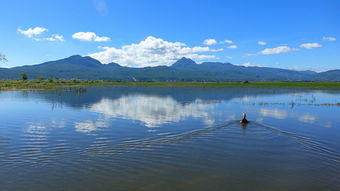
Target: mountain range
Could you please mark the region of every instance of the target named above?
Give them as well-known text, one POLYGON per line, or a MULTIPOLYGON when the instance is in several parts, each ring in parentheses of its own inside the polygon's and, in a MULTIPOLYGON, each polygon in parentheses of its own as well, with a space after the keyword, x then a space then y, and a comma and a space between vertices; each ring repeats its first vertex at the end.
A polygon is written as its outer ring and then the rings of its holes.
POLYGON ((66 58, 35 65, 29 65, 10 68, 0 68, 0 79, 20 79, 20 74, 26 73, 30 79, 36 79, 40 76, 47 78, 72 79, 97 80, 122 81, 246 81, 244 80, 253 81, 340 81, 340 70, 330 70, 325 72, 303 71, 298 71, 285 69, 265 67, 249 67, 234 65, 229 63, 213 62, 205 62, 198 64, 193 60, 183 57, 170 66, 162 66, 138 68, 126 67, 120 65, 116 63, 103 64, 99 61, 91 57, 75 55, 66 58))

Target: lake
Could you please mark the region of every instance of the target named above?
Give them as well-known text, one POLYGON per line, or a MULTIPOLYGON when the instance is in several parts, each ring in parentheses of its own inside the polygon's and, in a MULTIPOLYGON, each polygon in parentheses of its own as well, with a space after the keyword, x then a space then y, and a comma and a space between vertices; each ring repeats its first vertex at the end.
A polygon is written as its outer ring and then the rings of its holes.
POLYGON ((133 190, 224 190, 281 191, 294 190, 301 191, 340 190, 340 91, 332 90, 311 90, 300 88, 281 89, 269 88, 193 87, 100 86, 81 88, 61 88, 49 91, 0 91, 0 190, 133 190), (247 113, 247 117, 251 122, 246 125, 239 124, 243 112, 247 113))

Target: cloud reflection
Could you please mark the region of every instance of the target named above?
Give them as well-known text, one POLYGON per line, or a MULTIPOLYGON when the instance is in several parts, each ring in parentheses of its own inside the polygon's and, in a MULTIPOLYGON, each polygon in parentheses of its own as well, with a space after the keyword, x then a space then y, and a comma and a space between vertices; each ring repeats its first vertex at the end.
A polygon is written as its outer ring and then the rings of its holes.
POLYGON ((96 129, 101 128, 108 127, 109 125, 108 123, 101 121, 97 121, 95 122, 88 120, 87 121, 75 123, 75 129, 77 132, 86 133, 91 133, 93 131, 98 130, 96 129))
POLYGON ((300 121, 306 123, 314 123, 316 120, 317 119, 316 116, 309 114, 303 114, 305 115, 301 115, 298 119, 300 121))
POLYGON ((36 125, 33 124, 29 125, 25 132, 29 134, 30 134, 31 137, 42 138, 46 138, 46 133, 47 133, 46 131, 47 127, 42 125, 36 125))
POLYGON ((266 117, 270 117, 278 119, 286 119, 288 116, 288 112, 283 110, 277 109, 271 109, 265 108, 261 108, 260 111, 261 115, 266 117))
MULTIPOLYGON (((107 116, 112 117, 117 117, 125 119, 142 121, 147 127, 156 127, 166 123, 173 122, 178 122, 187 118, 192 117, 199 117, 203 118, 207 125, 211 125, 214 123, 214 119, 209 118, 209 112, 207 111, 210 107, 214 107, 210 104, 204 104, 200 103, 200 100, 196 100, 195 102, 187 104, 181 104, 172 98, 170 97, 164 97, 141 95, 128 95, 114 100, 108 99, 103 99, 98 103, 96 103, 90 106, 90 111, 101 113, 107 116)), ((90 129, 91 125, 88 125, 88 129, 90 129)))

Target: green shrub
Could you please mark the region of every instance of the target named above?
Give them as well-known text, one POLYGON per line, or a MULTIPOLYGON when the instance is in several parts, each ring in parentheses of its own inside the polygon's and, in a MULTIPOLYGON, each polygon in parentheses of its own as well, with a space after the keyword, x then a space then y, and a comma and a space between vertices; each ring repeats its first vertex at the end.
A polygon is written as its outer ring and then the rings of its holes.
POLYGON ((21 75, 21 79, 24 81, 26 81, 28 79, 28 75, 26 73, 22 73, 21 75))
POLYGON ((40 81, 45 80, 45 77, 43 76, 39 76, 38 78, 40 81))

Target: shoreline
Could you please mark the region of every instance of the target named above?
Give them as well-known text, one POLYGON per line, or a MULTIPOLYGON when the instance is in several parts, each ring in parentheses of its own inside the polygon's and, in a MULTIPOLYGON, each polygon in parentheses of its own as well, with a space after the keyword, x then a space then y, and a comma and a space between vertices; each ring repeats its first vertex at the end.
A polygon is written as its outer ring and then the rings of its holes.
POLYGON ((18 91, 41 90, 49 90, 62 87, 68 87, 91 86, 131 86, 151 86, 174 87, 196 86, 203 87, 226 87, 249 88, 296 88, 319 89, 325 89, 340 90, 340 82, 252 82, 248 83, 236 82, 127 82, 105 81, 95 80, 91 81, 83 80, 64 80, 60 81, 38 80, 28 80, 24 81, 20 80, 0 80, 0 91, 18 91))

